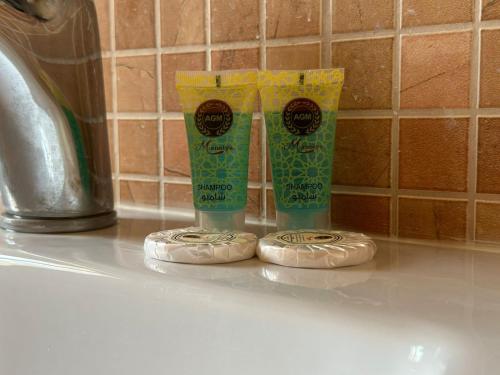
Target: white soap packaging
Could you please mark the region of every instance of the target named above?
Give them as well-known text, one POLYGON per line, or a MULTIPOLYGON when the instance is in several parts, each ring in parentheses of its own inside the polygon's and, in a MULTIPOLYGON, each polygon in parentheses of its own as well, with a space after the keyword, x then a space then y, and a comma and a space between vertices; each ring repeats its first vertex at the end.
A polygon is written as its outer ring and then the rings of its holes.
POLYGON ((210 264, 225 263, 239 261, 251 258, 255 255, 255 251, 257 244, 257 238, 255 234, 243 232, 226 232, 212 231, 196 227, 178 229, 168 230, 153 233, 147 236, 144 243, 144 250, 147 257, 163 261, 196 264, 210 264))
POLYGON ((263 261, 284 266, 306 268, 334 268, 361 264, 370 261, 376 253, 376 244, 366 235, 359 233, 340 231, 318 230, 288 230, 269 234, 260 240, 257 249, 257 255, 263 261))

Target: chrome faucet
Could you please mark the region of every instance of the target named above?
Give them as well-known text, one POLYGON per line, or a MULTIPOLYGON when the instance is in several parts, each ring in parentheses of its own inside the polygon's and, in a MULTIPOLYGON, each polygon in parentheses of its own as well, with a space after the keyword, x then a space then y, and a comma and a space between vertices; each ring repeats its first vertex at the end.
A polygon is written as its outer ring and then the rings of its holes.
POLYGON ((16 231, 45 233, 87 230, 111 225, 117 220, 114 208, 104 98, 102 65, 96 11, 92 0, 0 0, 0 193, 5 211, 0 218, 0 227, 16 231))

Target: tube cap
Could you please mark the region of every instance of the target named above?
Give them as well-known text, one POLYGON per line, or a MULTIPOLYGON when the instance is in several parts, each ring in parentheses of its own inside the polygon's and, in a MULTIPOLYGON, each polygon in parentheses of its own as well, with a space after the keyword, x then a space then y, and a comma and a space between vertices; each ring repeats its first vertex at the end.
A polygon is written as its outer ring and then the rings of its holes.
POLYGON ((299 230, 295 231, 284 231, 270 234, 259 240, 257 255, 263 261, 291 267, 310 268, 334 268, 361 264, 372 259, 376 252, 376 245, 371 239, 363 234, 343 231, 299 230))
POLYGON ((169 230, 153 233, 147 236, 144 243, 144 250, 147 257, 164 261, 197 264, 206 264, 225 263, 243 260, 251 258, 255 255, 255 250, 257 242, 257 238, 253 233, 235 232, 217 232, 195 227, 188 228, 169 230))
POLYGON ((330 208, 325 209, 300 209, 293 211, 288 211, 286 212, 277 210, 276 214, 276 222, 278 231, 298 229, 323 229, 327 230, 330 229, 330 208))
POLYGON ((195 215, 195 221, 197 226, 205 229, 219 231, 240 231, 244 229, 245 223, 245 210, 229 211, 208 211, 196 210, 195 215))

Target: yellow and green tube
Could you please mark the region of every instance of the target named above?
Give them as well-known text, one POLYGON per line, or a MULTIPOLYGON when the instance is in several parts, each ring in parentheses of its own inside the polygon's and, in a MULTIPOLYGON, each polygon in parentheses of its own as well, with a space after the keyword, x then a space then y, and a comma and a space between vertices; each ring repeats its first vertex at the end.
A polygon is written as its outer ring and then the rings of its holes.
POLYGON ((257 94, 257 70, 243 71, 197 72, 176 72, 176 85, 183 109, 188 139, 192 179, 193 197, 198 225, 207 229, 226 230, 243 229, 244 221, 244 211, 247 201, 249 147, 252 118, 257 94))
POLYGON ((259 73, 258 83, 265 119, 272 171, 274 196, 277 213, 277 222, 278 230, 297 229, 328 229, 330 225, 330 207, 335 131, 339 101, 344 79, 344 69, 326 69, 321 70, 287 71, 264 71, 259 73))

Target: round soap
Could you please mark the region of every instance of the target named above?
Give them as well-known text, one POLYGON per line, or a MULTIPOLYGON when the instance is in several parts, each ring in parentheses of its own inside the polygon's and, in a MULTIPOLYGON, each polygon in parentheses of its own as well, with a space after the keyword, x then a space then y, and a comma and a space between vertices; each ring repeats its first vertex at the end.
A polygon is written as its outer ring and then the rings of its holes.
POLYGON ((311 268, 334 268, 361 264, 372 259, 376 252, 376 245, 370 238, 363 234, 343 231, 311 230, 293 230, 272 233, 259 240, 257 251, 258 257, 263 261, 290 267, 311 268))
POLYGON ((257 238, 253 233, 235 232, 216 232, 194 227, 189 228, 166 230, 150 234, 146 237, 144 245, 144 250, 147 257, 164 261, 197 264, 207 264, 226 263, 248 259, 254 256, 257 242, 257 238))

